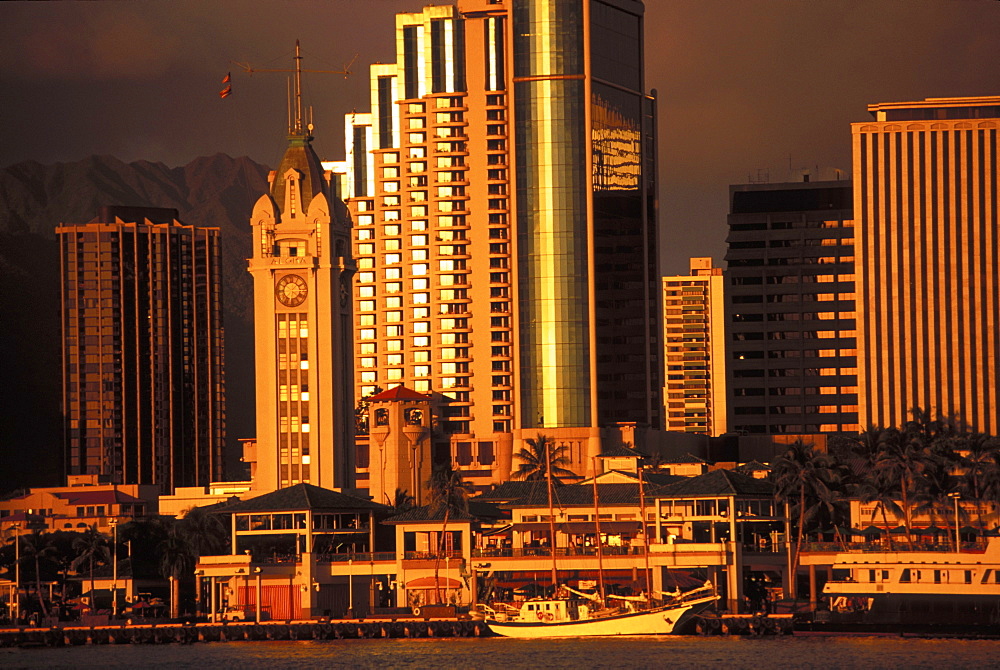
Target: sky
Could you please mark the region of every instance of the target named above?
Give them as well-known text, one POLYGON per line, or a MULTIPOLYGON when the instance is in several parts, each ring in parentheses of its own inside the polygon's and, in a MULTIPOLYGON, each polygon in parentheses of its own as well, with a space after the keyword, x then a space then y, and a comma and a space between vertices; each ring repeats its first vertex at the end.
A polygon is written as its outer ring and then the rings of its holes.
MULTIPOLYGON (((0 2, 0 168, 28 159, 46 164, 79 160, 91 154, 111 155, 126 161, 145 159, 175 167, 218 151, 275 166, 284 150, 286 75, 243 72, 234 62, 261 68, 289 68, 296 38, 301 41, 305 68, 343 70, 350 64, 351 75, 317 74, 305 76, 306 102, 314 107, 316 148, 322 159, 342 159, 344 113, 369 110, 368 64, 394 61, 394 13, 419 10, 427 0, 171 0, 128 2, 0 2), (221 77, 232 71, 234 95, 220 100, 221 77)), ((850 169, 850 123, 868 120, 868 103, 954 96, 1000 95, 1000 3, 996 0, 646 0, 646 89, 656 89, 659 103, 661 253, 663 274, 685 273, 689 256, 713 256, 719 264, 724 256, 729 185, 755 180, 786 181, 805 169, 850 169)))

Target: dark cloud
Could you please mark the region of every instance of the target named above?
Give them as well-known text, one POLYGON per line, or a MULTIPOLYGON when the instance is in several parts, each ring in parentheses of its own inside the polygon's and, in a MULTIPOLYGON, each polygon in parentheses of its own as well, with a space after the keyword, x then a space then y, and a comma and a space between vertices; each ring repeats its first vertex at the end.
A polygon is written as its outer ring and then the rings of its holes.
MULTIPOLYGON (((283 75, 245 75, 230 61, 249 62, 259 67, 287 67, 296 38, 301 40, 309 68, 336 70, 357 57, 352 77, 309 75, 306 84, 317 127, 317 147, 326 158, 342 156, 343 113, 369 109, 368 64, 395 60, 394 13, 419 10, 428 0, 212 0, 187 0, 170 2, 0 3, 0 165, 31 159, 46 163, 75 160, 94 153, 112 154, 124 160, 151 159, 175 166, 220 151, 274 164, 284 148, 285 82, 283 75), (228 70, 234 74, 234 96, 219 99, 220 79, 228 70)), ((790 168, 837 167, 850 170, 850 123, 865 120, 867 103, 939 96, 1000 94, 1000 70, 994 64, 1000 49, 1000 3, 988 0, 647 0, 647 87, 657 89, 660 103, 661 209, 665 243, 664 272, 683 272, 688 255, 723 255, 728 186, 765 173, 773 181, 785 179, 790 168)))

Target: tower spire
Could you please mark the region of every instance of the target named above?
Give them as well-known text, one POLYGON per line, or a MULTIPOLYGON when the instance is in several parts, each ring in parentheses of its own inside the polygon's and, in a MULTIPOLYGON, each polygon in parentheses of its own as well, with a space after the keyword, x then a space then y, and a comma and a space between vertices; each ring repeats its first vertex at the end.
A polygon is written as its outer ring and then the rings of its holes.
POLYGON ((301 62, 302 58, 299 40, 296 40, 295 49, 295 88, 294 92, 295 100, 295 112, 293 125, 290 129, 291 134, 299 135, 303 134, 302 107, 301 62))

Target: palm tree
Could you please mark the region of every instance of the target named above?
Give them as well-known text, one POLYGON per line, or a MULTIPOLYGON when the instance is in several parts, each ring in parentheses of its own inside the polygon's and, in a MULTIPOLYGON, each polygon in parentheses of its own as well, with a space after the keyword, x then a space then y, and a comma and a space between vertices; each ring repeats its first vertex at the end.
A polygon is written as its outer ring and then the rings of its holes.
POLYGON ((443 553, 448 521, 453 513, 459 513, 468 514, 468 498, 472 491, 471 486, 463 481, 460 472, 454 470, 450 462, 434 466, 430 479, 427 484, 429 491, 429 518, 433 518, 439 514, 443 514, 442 529, 438 539, 438 549, 436 553, 434 574, 436 594, 439 602, 444 602, 441 595, 439 576, 440 561, 443 553))
POLYGON ((159 574, 157 551, 158 546, 166 539, 170 528, 176 521, 171 517, 165 517, 153 516, 133 519, 127 523, 119 527, 118 536, 120 542, 128 546, 129 563, 133 578, 150 577, 159 574))
POLYGON ((894 429, 887 430, 873 471, 882 476, 894 486, 899 498, 908 542, 912 543, 911 531, 914 496, 927 486, 927 475, 932 463, 932 455, 928 438, 929 434, 922 425, 914 422, 910 430, 905 432, 894 429), (920 430, 912 430, 915 425, 920 430))
POLYGON ((399 514, 415 508, 415 498, 405 490, 398 488, 395 491, 391 505, 393 509, 393 514, 399 514))
POLYGON ((41 582, 41 560, 50 560, 56 553, 56 549, 50 534, 40 530, 36 530, 29 535, 21 538, 21 561, 31 560, 34 564, 36 593, 43 615, 48 616, 48 611, 42 595, 41 582))
POLYGON ((831 484, 834 478, 831 459, 825 454, 817 451, 811 445, 807 445, 800 439, 790 444, 784 454, 775 461, 775 496, 778 501, 786 503, 795 503, 794 508, 798 516, 796 548, 794 555, 790 578, 790 583, 794 584, 807 518, 809 511, 809 501, 819 499, 829 499, 831 484))
MULTIPOLYGON (((863 503, 875 503, 869 521, 873 526, 877 515, 881 515, 884 527, 889 530, 888 513, 892 512, 895 518, 902 516, 902 511, 897 501, 897 489, 894 482, 882 473, 871 470, 865 478, 856 484, 855 493, 863 503)), ((890 549, 892 545, 891 535, 887 534, 890 549)))
POLYGON ((982 503, 986 500, 989 483, 997 478, 998 471, 1000 471, 1000 440, 992 436, 976 433, 964 437, 956 443, 955 448, 960 466, 964 471, 959 483, 960 490, 964 498, 975 501, 978 510, 977 523, 981 532, 984 527, 982 509, 982 503))
POLYGON ((99 532, 95 524, 90 526, 73 541, 73 550, 78 554, 71 564, 71 568, 79 572, 80 566, 87 564, 91 580, 91 600, 90 605, 92 614, 95 610, 96 601, 95 594, 94 563, 107 564, 111 559, 106 537, 99 532))
POLYGON ((574 477, 575 473, 561 466, 569 464, 571 459, 567 456, 568 448, 564 445, 556 446, 551 438, 540 434, 535 438, 526 439, 527 448, 522 447, 514 456, 522 462, 512 476, 515 480, 530 481, 542 481, 546 479, 550 464, 553 481, 560 482, 559 477, 574 477))
POLYGON ((169 532, 167 538, 160 543, 157 549, 160 557, 159 566, 160 574, 170 580, 171 584, 170 604, 171 618, 178 618, 179 612, 180 576, 193 572, 195 561, 192 548, 176 525, 169 532))
POLYGON ((182 538, 186 543, 194 559, 202 556, 223 554, 229 545, 229 529, 223 524, 218 515, 210 513, 203 507, 192 507, 186 511, 183 518, 178 524, 178 530, 182 538))

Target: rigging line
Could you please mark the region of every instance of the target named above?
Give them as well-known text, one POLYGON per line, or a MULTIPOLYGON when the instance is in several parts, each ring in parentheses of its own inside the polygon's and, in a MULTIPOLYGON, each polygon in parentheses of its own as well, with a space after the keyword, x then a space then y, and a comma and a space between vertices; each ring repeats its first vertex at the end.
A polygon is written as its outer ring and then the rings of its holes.
MULTIPOLYGON (((304 56, 307 55, 310 57, 310 62, 313 62, 333 68, 338 67, 337 65, 326 59, 320 57, 303 47, 301 51, 304 56)), ((345 77, 351 74, 350 70, 359 57, 357 52, 346 66, 341 65, 345 77)), ((303 70, 305 73, 307 70, 303 70)))
POLYGON ((249 172, 247 163, 251 160, 247 149, 246 134, 247 136, 245 125, 242 118, 237 115, 237 111, 234 105, 230 104, 231 109, 230 113, 233 125, 236 129, 237 140, 242 156, 245 160, 241 161, 240 169, 243 171, 244 188, 247 196, 247 202, 252 206, 255 201, 254 195, 250 185, 251 177, 249 172))

